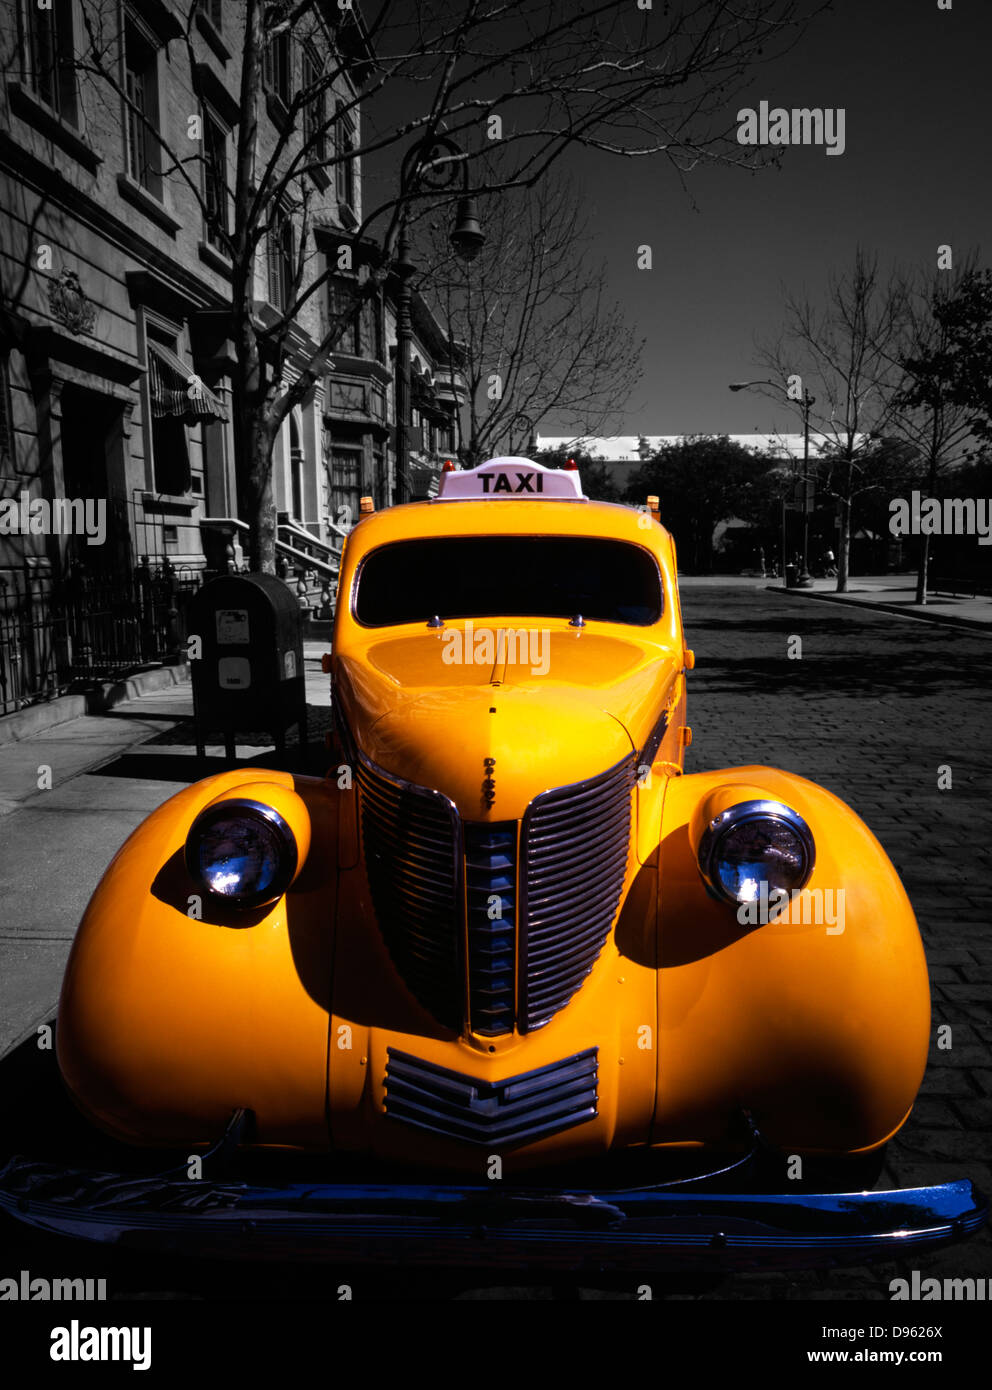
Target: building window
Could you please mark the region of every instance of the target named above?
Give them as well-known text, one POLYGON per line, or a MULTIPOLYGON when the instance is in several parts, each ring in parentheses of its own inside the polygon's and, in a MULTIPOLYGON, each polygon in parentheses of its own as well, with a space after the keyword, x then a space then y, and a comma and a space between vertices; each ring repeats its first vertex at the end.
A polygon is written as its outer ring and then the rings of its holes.
POLYGON ((183 496, 190 489, 191 473, 185 416, 181 413, 186 406, 184 385, 178 372, 171 368, 171 360, 178 360, 177 340, 157 331, 149 332, 147 349, 151 410, 151 443, 154 486, 156 493, 172 496, 183 496))
POLYGON ((75 74, 73 66, 72 0, 52 0, 50 8, 40 8, 36 0, 24 0, 23 15, 26 58, 26 78, 35 94, 48 105, 63 119, 75 125, 77 119, 75 74))
POLYGON ((327 143, 325 126, 327 121, 327 87, 318 87, 323 74, 323 65, 315 44, 308 41, 303 50, 302 61, 302 90, 305 95, 305 104, 303 110, 303 136, 307 161, 323 163, 326 159, 327 143))
POLYGON ((353 117, 339 107, 335 122, 335 178, 336 198, 339 205, 344 205, 350 212, 355 213, 355 161, 353 154, 355 147, 355 123, 353 117))
POLYGON ((289 421, 291 518, 305 525, 305 485, 304 481, 305 453, 302 444, 299 426, 292 415, 289 421))
POLYGON ((271 304, 282 312, 286 312, 292 303, 295 281, 295 234, 291 215, 286 208, 281 207, 274 210, 268 233, 268 257, 269 299, 271 304))
POLYGON ((204 187, 204 199, 206 215, 206 240, 214 246, 226 252, 225 234, 229 231, 229 205, 227 151, 227 133, 208 111, 203 112, 204 187))
POLYGON ((157 133, 159 127, 158 110, 158 50, 129 22, 125 27, 124 56, 125 118, 127 174, 158 198, 161 193, 157 133))
POLYGON ((380 363, 384 361, 384 347, 383 326, 380 295, 375 294, 363 303, 361 314, 361 338, 367 354, 380 363))
POLYGON ((329 301, 329 313, 333 324, 339 316, 346 315, 347 321, 334 346, 340 351, 355 356, 361 356, 362 349, 361 317, 356 311, 356 296, 360 288, 356 281, 342 278, 335 278, 330 281, 328 289, 329 301))
POLYGON ((154 484, 157 493, 172 496, 182 496, 189 490, 191 478, 186 427, 182 419, 172 416, 152 417, 152 441, 154 484))
POLYGON ((199 422, 209 425, 217 421, 226 422, 227 414, 218 398, 207 388, 193 368, 179 356, 177 338, 157 325, 147 329, 146 351, 150 410, 150 437, 155 492, 169 496, 182 496, 190 492, 193 486, 189 455, 187 425, 199 422))
POLYGON ((205 9, 208 17, 215 30, 219 33, 223 33, 222 16, 222 6, 223 0, 205 0, 205 9))
POLYGON ((363 451, 359 446, 351 447, 333 444, 331 451, 330 476, 330 488, 333 519, 340 524, 351 525, 358 519, 360 512, 361 478, 363 451))
POLYGON ((288 30, 284 30, 269 40, 265 50, 263 66, 263 80, 267 89, 287 107, 292 103, 292 63, 291 36, 288 30))

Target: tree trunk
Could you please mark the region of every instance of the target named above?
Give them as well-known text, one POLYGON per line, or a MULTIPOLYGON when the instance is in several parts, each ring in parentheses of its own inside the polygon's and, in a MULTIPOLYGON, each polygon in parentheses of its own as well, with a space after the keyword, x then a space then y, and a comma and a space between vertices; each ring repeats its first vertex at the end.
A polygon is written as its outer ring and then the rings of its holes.
POLYGON ((241 460, 242 466, 238 472, 238 500, 240 517, 249 527, 247 550, 251 572, 276 574, 276 521, 272 474, 272 458, 273 436, 268 424, 249 411, 243 432, 241 460))
POLYGON ((837 579, 836 592, 841 593, 846 592, 849 573, 850 547, 851 541, 851 518, 852 510, 850 498, 845 498, 841 500, 841 512, 838 542, 837 567, 837 579))
POLYGON ((927 586, 929 555, 929 535, 923 535, 917 576, 915 602, 919 605, 925 606, 927 602, 927 586))
MULTIPOLYGON (((930 540, 929 534, 921 535, 922 544, 918 571, 915 602, 920 605, 925 606, 927 602, 927 586, 930 540)), ((936 490, 937 472, 937 446, 938 414, 935 408, 934 414, 933 435, 931 442, 930 462, 928 478, 928 497, 933 496, 936 490)))

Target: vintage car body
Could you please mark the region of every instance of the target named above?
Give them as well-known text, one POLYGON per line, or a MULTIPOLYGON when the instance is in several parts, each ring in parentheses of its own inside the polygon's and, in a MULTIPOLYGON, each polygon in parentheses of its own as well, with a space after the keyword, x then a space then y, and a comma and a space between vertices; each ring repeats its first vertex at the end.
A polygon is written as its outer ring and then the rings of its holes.
MULTIPOLYGON (((422 1186, 320 1189, 292 1199, 299 1246, 338 1250, 349 1229, 368 1254, 378 1211, 419 1210, 421 1253, 466 1247, 456 1236, 519 1230, 521 1182, 537 1182, 542 1169, 639 1149, 644 1156, 699 1150, 700 1167, 732 1163, 757 1137, 765 1154, 845 1159, 880 1149, 909 1115, 925 1067, 930 1017, 926 963, 909 899, 878 840, 840 799, 803 778, 767 766, 686 774, 686 672, 694 665, 684 641, 673 541, 652 512, 583 499, 577 478, 523 460, 495 460, 467 473, 447 473, 440 498, 365 516, 347 538, 331 655, 335 731, 330 770, 323 780, 249 767, 198 782, 164 804, 129 839, 104 875, 78 930, 60 1001, 57 1058, 83 1113, 109 1134, 132 1144, 194 1148, 221 1136, 234 1114, 236 1139, 333 1155, 371 1155, 422 1186), (743 806, 794 819, 783 856, 809 854, 791 901, 762 926, 703 877, 708 844, 743 806), (286 886, 272 900, 238 908, 223 893, 204 891, 197 826, 268 813, 292 846, 286 886), (434 594, 457 595, 447 613, 417 610, 434 594), (575 584, 587 584, 589 608, 571 612, 575 584), (844 903, 840 919, 815 913, 817 902, 844 903), (427 1187, 428 1172, 470 1187, 427 1187), (453 1203, 469 1204, 452 1236, 453 1203), (529 582, 542 595, 526 613, 529 582)), ((736 1230, 749 1259, 860 1258, 898 1238, 944 1241, 975 1229, 985 1210, 969 1183, 844 1207, 861 1239, 830 1224, 827 1198, 767 1198, 751 1228, 743 1196, 720 1208, 656 1188, 647 1225, 613 1193, 609 1207, 630 1234, 625 1257, 649 1264, 713 1247, 726 1259, 726 1232, 736 1230), (767 1202, 796 1203, 774 1240, 767 1202)), ((214 1218, 250 1215, 255 1230, 282 1213, 277 1247, 285 1252, 287 1203, 249 1190, 215 1205, 214 1218)), ((48 1203, 33 1208, 38 1223, 119 1239, 133 1228, 48 1203)), ((36 1190, 22 1175, 0 1180, 0 1196, 36 1190)), ((532 1231, 527 1260, 548 1247, 532 1231)))

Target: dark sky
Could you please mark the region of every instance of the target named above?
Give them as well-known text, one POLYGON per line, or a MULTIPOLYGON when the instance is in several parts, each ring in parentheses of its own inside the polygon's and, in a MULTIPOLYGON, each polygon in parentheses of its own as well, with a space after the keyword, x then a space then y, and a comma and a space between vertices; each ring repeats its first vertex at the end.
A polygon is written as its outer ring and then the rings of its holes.
MULTIPOLYGON (((688 176, 689 197, 663 155, 635 161, 582 149, 562 162, 588 198, 589 230, 607 265, 609 283, 637 336, 647 337, 643 380, 633 391, 617 432, 655 434, 773 432, 799 429, 798 413, 754 392, 730 394, 727 382, 767 375, 756 359, 754 343, 779 336, 785 289, 820 297, 828 274, 851 266, 859 242, 887 265, 935 267, 938 244, 949 243, 960 257, 972 250, 992 261, 992 0, 954 0, 951 11, 939 10, 937 0, 834 0, 832 9, 818 17, 792 51, 757 71, 754 81, 727 111, 728 126, 735 126, 738 108, 750 106, 845 108, 846 150, 835 157, 816 146, 783 149, 781 168, 752 173, 724 166, 705 166, 688 176), (636 246, 647 243, 653 248, 653 269, 636 270, 636 246)), ((365 111, 369 127, 393 128, 411 94, 389 90, 365 111)), ((370 206, 394 180, 394 155, 367 159, 364 168, 370 206)), ((576 423, 549 418, 539 427, 544 434, 571 432, 576 423)))
POLYGON ((715 167, 691 175, 695 211, 664 160, 636 162, 586 155, 573 166, 589 197, 593 231, 608 264, 616 295, 648 340, 644 376, 625 413, 624 433, 744 432, 799 428, 793 415, 754 392, 730 394, 727 382, 767 375, 754 362, 753 339, 778 336, 783 286, 818 295, 829 270, 850 264, 859 241, 887 262, 935 265, 937 244, 992 253, 992 0, 954 0, 951 12, 939 11, 936 0, 836 0, 833 12, 822 16, 788 57, 763 69, 740 106, 845 107, 846 153, 831 158, 818 146, 785 150, 782 169, 753 174, 715 167), (650 272, 635 269, 635 246, 650 242, 655 264, 650 272))

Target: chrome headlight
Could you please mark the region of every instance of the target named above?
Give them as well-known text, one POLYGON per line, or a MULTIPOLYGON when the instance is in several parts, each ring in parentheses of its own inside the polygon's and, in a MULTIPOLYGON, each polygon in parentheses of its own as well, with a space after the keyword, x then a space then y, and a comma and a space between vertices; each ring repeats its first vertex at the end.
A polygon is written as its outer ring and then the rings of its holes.
POLYGON ((730 807, 715 816, 706 827, 699 841, 698 862, 701 875, 712 894, 732 903, 750 902, 760 897, 761 883, 766 883, 768 894, 778 889, 790 893, 803 887, 811 875, 815 860, 814 840, 808 825, 796 811, 779 802, 768 800, 750 800, 730 807))
POLYGON ((286 820, 273 808, 257 801, 246 799, 227 799, 208 806, 194 821, 186 840, 185 857, 190 876, 211 896, 243 909, 263 906, 276 900, 283 894, 295 875, 298 859, 296 840, 286 820))

